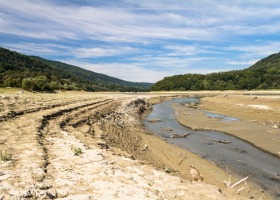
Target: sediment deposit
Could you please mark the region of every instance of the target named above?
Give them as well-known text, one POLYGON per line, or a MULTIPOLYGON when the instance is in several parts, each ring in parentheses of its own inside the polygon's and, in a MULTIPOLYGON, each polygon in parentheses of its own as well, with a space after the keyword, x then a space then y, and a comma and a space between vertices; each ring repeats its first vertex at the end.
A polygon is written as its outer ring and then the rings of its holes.
POLYGON ((251 196, 260 197, 263 193, 253 189, 246 195, 240 196, 236 190, 227 188, 223 181, 228 179, 229 174, 199 157, 169 144, 148 132, 144 128, 141 124, 141 117, 150 107, 149 102, 154 101, 153 97, 174 96, 174 94, 137 94, 69 92, 59 92, 52 94, 43 94, 13 91, 0 93, 1 110, 0 115, 0 151, 1 155, 0 166, 0 199, 152 199, 246 199, 251 196), (204 177, 204 182, 191 181, 192 177, 189 171, 191 163, 204 177), (203 171, 203 166, 210 166, 211 172, 203 171))

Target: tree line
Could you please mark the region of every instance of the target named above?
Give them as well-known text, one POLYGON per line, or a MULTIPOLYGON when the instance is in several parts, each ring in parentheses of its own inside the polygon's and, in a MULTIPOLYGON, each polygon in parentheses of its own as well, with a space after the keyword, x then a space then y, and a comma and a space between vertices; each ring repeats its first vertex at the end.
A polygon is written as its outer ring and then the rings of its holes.
POLYGON ((27 56, 4 48, 0 48, 0 87, 16 87, 36 91, 68 90, 102 91, 127 91, 131 92, 144 91, 150 91, 151 84, 147 83, 137 83, 125 81, 102 74, 97 73, 74 66, 59 62, 47 60, 39 57, 27 56))
POLYGON ((174 90, 178 91, 195 90, 193 91, 202 90, 242 90, 265 89, 280 89, 280 53, 276 53, 278 54, 273 54, 261 60, 252 66, 246 69, 242 70, 235 70, 226 72, 222 72, 207 74, 206 75, 200 74, 191 74, 177 75, 169 77, 165 77, 164 79, 159 81, 152 86, 152 90, 157 91, 167 91, 174 90))

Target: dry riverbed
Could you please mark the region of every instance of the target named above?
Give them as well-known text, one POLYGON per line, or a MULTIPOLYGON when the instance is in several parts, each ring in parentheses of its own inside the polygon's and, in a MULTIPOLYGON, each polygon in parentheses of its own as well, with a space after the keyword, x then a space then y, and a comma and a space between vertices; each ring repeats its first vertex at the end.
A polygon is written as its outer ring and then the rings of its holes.
POLYGON ((257 94, 253 95, 220 95, 212 97, 203 97, 200 104, 191 106, 185 105, 176 105, 175 108, 178 113, 177 118, 179 122, 194 129, 200 129, 215 130, 231 134, 251 143, 256 146, 275 155, 280 156, 280 95, 262 96, 257 94), (240 120, 223 120, 222 118, 209 116, 207 113, 219 114, 235 118, 240 120))
MULTIPOLYGON (((0 91, 0 199, 245 199, 254 198, 271 199, 256 188, 248 187, 240 192, 235 188, 231 189, 226 187, 224 181, 228 181, 229 174, 216 166, 189 152, 180 149, 162 140, 145 130, 141 123, 141 116, 150 109, 149 103, 162 100, 164 98, 179 95, 172 93, 152 93, 144 94, 65 92, 59 92, 51 94, 41 94, 11 89, 0 91), (191 181, 192 177, 189 172, 191 164, 200 171, 203 181, 191 181)), ((238 181, 233 176, 230 184, 238 181)))

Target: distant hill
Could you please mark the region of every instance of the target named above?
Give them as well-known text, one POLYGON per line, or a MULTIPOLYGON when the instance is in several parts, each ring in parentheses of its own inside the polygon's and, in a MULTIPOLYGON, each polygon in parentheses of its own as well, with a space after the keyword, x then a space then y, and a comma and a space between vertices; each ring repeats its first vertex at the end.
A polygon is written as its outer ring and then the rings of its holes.
POLYGON ((65 89, 66 90, 75 90, 98 91, 149 91, 152 84, 150 83, 139 83, 126 81, 98 73, 83 69, 79 67, 56 61, 47 60, 36 56, 27 56, 4 48, 0 48, 0 87, 19 87, 26 89, 39 91, 65 89))
POLYGON ((236 70, 224 72, 213 73, 204 75, 200 74, 191 74, 177 75, 169 77, 165 77, 164 79, 159 81, 152 86, 152 90, 157 91, 167 91, 174 90, 172 91, 199 90, 241 90, 264 89, 280 89, 280 53, 276 53, 278 54, 273 54, 259 61, 252 66, 246 69, 240 70, 236 70))

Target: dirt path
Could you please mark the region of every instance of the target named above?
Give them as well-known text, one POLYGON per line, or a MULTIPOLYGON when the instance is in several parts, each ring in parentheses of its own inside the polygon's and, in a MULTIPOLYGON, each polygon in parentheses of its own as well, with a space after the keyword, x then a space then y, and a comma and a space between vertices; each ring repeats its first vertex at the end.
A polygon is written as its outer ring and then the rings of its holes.
MULTIPOLYGON (((176 173, 170 174, 137 160, 135 158, 143 159, 157 166, 172 168, 172 159, 167 157, 172 154, 162 154, 156 149, 156 144, 166 145, 164 142, 144 131, 139 120, 139 116, 148 106, 146 101, 137 99, 142 95, 107 94, 75 92, 67 92, 56 94, 0 94, 1 106, 0 116, 1 120, 0 125, 0 199, 247 199, 235 193, 204 182, 191 182, 181 178, 176 173), (149 150, 142 150, 145 144, 149 144, 149 150), (126 150, 125 152, 111 146, 120 147, 126 150)), ((171 153, 177 152, 177 147, 167 146, 171 153)), ((147 99, 154 95, 146 95, 147 99)))

